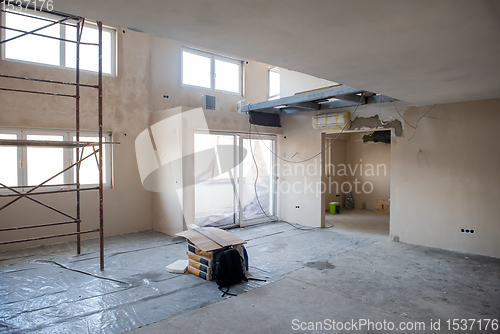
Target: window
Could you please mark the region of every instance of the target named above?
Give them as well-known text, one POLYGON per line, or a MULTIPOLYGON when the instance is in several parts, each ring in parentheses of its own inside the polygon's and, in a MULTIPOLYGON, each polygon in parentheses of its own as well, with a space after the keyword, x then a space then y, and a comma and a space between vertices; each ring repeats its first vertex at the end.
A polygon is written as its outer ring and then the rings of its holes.
MULTIPOLYGON (((72 148, 27 146, 26 147, 0 146, 0 183, 13 187, 35 186, 40 184, 73 164, 76 160, 76 149, 72 148)), ((0 128, 0 139, 15 140, 60 141, 76 141, 76 135, 74 131, 52 130, 33 130, 29 129, 17 130, 0 128)), ((96 186, 99 182, 99 178, 96 157, 90 156, 80 164, 80 183, 82 187, 96 186)), ((73 168, 49 181, 43 185, 61 188, 71 188, 76 181, 76 167, 73 168)), ((111 148, 103 144, 103 178, 105 187, 111 187, 111 148)), ((97 132, 81 131, 80 141, 87 142, 98 142, 97 132)), ((84 147, 82 156, 82 147, 79 154, 84 158, 93 152, 93 147, 84 147)), ((111 132, 106 132, 103 137, 103 142, 111 141, 111 132)))
MULTIPOLYGON (((71 42, 63 41, 35 35, 29 34, 5 43, 2 49, 3 59, 23 61, 68 68, 76 68, 76 44, 71 42)), ((6 27, 23 31, 30 31, 50 24, 61 19, 61 17, 44 13, 34 15, 28 12, 17 13, 8 11, 2 13, 6 27)), ((115 29, 103 27, 103 73, 115 75, 115 29)), ((35 33, 64 39, 76 41, 76 26, 74 21, 69 20, 62 24, 57 24, 38 31, 35 33)), ((98 72, 98 47, 91 45, 80 45, 80 67, 82 70, 98 72)), ((86 23, 82 33, 82 42, 89 43, 98 43, 98 29, 96 24, 86 23)), ((6 40, 23 33, 19 31, 2 29, 2 39, 6 40)))
POLYGON ((242 95, 242 78, 243 66, 242 61, 205 52, 186 48, 182 52, 182 81, 183 85, 199 87, 213 90, 232 93, 242 95))
POLYGON ((279 68, 274 68, 269 70, 269 100, 279 99, 280 97, 280 72, 279 68))
MULTIPOLYGON (((2 163, 0 163, 0 182, 8 186, 18 186, 18 170, 17 166, 18 156, 17 149, 16 147, 0 146, 0 155, 2 163)), ((12 134, 0 133, 0 140, 3 139, 16 140, 18 135, 12 134)))
MULTIPOLYGON (((30 186, 35 186, 43 182, 64 169, 64 148, 48 147, 26 147, 27 155, 26 163, 27 177, 27 184, 30 186)), ((27 140, 50 141, 63 141, 63 136, 45 135, 31 135, 29 134, 25 136, 27 140)), ((45 184, 48 185, 64 184, 64 175, 61 174, 45 184)))

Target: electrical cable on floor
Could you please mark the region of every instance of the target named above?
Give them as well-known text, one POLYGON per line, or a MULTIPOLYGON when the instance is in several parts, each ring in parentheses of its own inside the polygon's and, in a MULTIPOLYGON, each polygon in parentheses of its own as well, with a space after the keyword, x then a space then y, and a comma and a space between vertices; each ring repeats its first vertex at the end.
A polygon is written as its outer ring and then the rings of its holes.
POLYGON ((57 262, 53 260, 46 260, 40 259, 35 261, 35 262, 48 263, 52 263, 62 268, 72 271, 90 276, 101 279, 115 282, 128 285, 132 285, 131 284, 115 279, 96 275, 91 273, 76 269, 70 268, 57 262))

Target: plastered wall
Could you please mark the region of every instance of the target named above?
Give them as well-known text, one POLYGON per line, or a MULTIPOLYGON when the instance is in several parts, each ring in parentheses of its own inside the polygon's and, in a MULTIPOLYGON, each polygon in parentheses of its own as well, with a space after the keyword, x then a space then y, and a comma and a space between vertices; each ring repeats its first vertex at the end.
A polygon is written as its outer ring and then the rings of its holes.
MULTIPOLYGON (((162 119, 166 119, 184 112, 188 112, 200 107, 202 94, 208 94, 216 97, 216 110, 203 110, 199 118, 184 117, 182 122, 178 124, 179 139, 172 141, 169 145, 177 146, 181 145, 182 155, 188 156, 194 153, 194 135, 197 130, 223 131, 248 133, 249 129, 248 115, 238 114, 236 106, 237 102, 244 99, 250 103, 268 100, 268 73, 269 65, 251 60, 244 60, 244 96, 190 87, 183 87, 181 69, 183 44, 177 41, 156 37, 151 37, 153 42, 151 59, 153 66, 152 80, 154 89, 152 100, 153 110, 150 124, 152 125, 162 119)), ((153 229, 172 235, 185 229, 186 225, 193 224, 195 215, 194 170, 194 163, 192 159, 183 160, 181 171, 172 174, 172 179, 178 179, 184 185, 178 190, 174 190, 178 185, 170 184, 164 193, 153 193, 153 229)), ((258 131, 263 134, 281 134, 281 128, 258 127, 258 131)), ((256 133, 253 125, 252 132, 256 133)))
MULTIPOLYGON (((144 190, 139 179, 134 150, 134 138, 149 123, 151 94, 151 66, 150 59, 151 39, 149 35, 128 31, 128 37, 118 32, 118 73, 116 77, 105 75, 103 79, 103 129, 113 133, 113 140, 122 143, 113 147, 114 179, 113 189, 104 189, 104 203, 105 235, 110 235, 152 229, 152 195, 144 190)), ((43 96, 10 92, 0 92, 0 127, 63 129, 71 129, 75 127, 75 100, 70 98, 43 96)), ((64 221, 65 217, 24 199, 0 212, 0 226, 5 227, 12 227, 59 221, 64 221)), ((72 70, 4 60, 0 60, 0 73, 21 76, 75 82, 75 72, 72 70)), ((90 130, 98 130, 97 111, 97 92, 88 88, 82 88, 81 111, 81 129, 90 130)), ((82 230, 97 228, 99 223, 98 196, 97 192, 82 192, 82 230)), ((0 240, 8 240, 71 232, 75 231, 74 225, 52 227, 1 233, 0 240)), ((49 84, 3 79, 0 83, 2 87, 47 91, 74 94, 74 88, 49 84)), ((75 193, 37 196, 37 198, 70 214, 75 215, 75 193)), ((74 237, 69 237, 2 246, 0 250, 29 247, 42 243, 53 243, 74 240, 74 237)), ((82 83, 97 83, 97 74, 82 71, 82 83)), ((85 238, 98 237, 96 233, 81 236, 85 238)), ((0 198, 0 204, 6 203, 8 199, 0 198)))
POLYGON ((337 84, 337 83, 294 71, 288 70, 280 67, 280 97, 292 96, 296 93, 332 86, 337 84))
POLYGON ((364 208, 371 210, 379 209, 380 205, 374 203, 376 199, 390 199, 390 176, 391 166, 390 162, 391 150, 391 145, 379 142, 363 142, 363 137, 368 133, 358 132, 350 133, 350 137, 346 144, 346 153, 347 173, 346 180, 352 187, 352 195, 354 200, 355 208, 360 209, 364 208))
MULTIPOLYGON (((181 77, 181 52, 183 43, 129 30, 117 27, 117 57, 118 61, 117 76, 104 75, 103 82, 103 129, 113 133, 113 140, 121 143, 113 148, 114 178, 113 188, 104 190, 105 235, 114 235, 156 228, 167 233, 178 231, 178 226, 183 226, 183 222, 171 221, 167 223, 164 214, 167 207, 142 186, 135 155, 135 138, 157 120, 153 115, 180 106, 188 109, 200 107, 202 94, 216 95, 216 110, 207 112, 205 117, 210 129, 231 131, 248 132, 248 117, 237 113, 236 102, 245 99, 251 103, 264 100, 268 98, 267 85, 268 65, 253 61, 245 61, 244 96, 182 86, 181 77)), ((73 99, 5 92, 0 92, 0 127, 59 129, 72 129, 75 125, 75 103, 73 99)), ((11 227, 59 221, 62 217, 25 199, 0 212, 0 226, 11 227)), ((0 60, 0 73, 13 75, 74 82, 76 73, 72 70, 4 60, 0 60)), ((97 92, 82 87, 81 112, 81 130, 97 130, 97 92)), ((83 192, 82 197, 82 229, 93 229, 99 226, 98 195, 94 192, 83 192)), ((14 232, 1 232, 0 240, 8 240, 71 232, 75 230, 73 225, 39 229, 25 230, 14 232)), ((21 89, 43 90, 70 94, 74 94, 74 88, 57 87, 53 85, 2 79, 0 85, 21 89)), ((75 214, 75 194, 57 194, 38 197, 43 201, 71 214, 75 214)), ((74 236, 34 242, 2 246, 1 250, 28 247, 44 243, 52 243, 74 240, 74 236)), ((97 74, 82 71, 81 83, 96 83, 97 74)), ((185 203, 189 218, 191 207, 194 215, 194 194, 187 194, 185 203)), ((261 129, 262 133, 280 133, 281 129, 267 130, 261 129)), ((0 206, 8 200, 0 198, 0 206)), ((87 239, 98 235, 83 235, 87 239)), ((194 135, 195 126, 188 130, 194 135)))
MULTIPOLYGON (((391 235, 400 237, 400 241, 409 243, 492 256, 500 258, 500 212, 498 208, 500 200, 500 153, 498 141, 498 125, 500 121, 499 99, 439 105, 436 105, 427 116, 420 120, 415 136, 409 140, 415 131, 407 128, 403 138, 393 137, 391 159, 391 235), (461 233, 461 228, 474 230, 474 234, 461 233)), ((409 123, 415 125, 422 114, 428 111, 431 106, 409 108, 403 115, 409 123)))
POLYGON ((289 161, 280 160, 281 168, 279 187, 281 199, 281 218, 292 223, 296 223, 318 227, 324 225, 324 214, 325 206, 320 186, 322 180, 324 176, 321 165, 325 155, 321 154, 309 159, 322 150, 325 135, 319 130, 313 128, 310 120, 315 112, 304 112, 299 114, 286 115, 281 118, 283 130, 283 138, 281 144, 280 157, 289 161))

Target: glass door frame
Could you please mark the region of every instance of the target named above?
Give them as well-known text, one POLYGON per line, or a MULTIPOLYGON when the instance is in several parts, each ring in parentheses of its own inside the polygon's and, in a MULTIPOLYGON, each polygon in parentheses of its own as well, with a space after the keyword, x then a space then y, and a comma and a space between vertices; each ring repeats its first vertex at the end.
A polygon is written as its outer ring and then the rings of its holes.
MULTIPOLYGON (((238 202, 240 210, 239 217, 239 226, 243 227, 278 220, 277 211, 277 189, 276 166, 277 161, 276 154, 277 156, 276 147, 276 135, 246 134, 238 134, 238 142, 239 154, 242 155, 244 147, 243 140, 247 139, 254 140, 271 140, 273 146, 266 149, 272 151, 271 170, 270 172, 271 176, 271 195, 272 193, 270 208, 272 208, 272 215, 262 217, 258 218, 245 220, 243 216, 243 209, 240 201, 238 197, 238 202)), ((243 161, 239 166, 239 174, 238 178, 239 182, 239 194, 243 194, 243 178, 241 177, 243 174, 243 161)), ((252 152, 249 150, 246 158, 252 159, 252 152)), ((252 148, 253 153, 255 154, 254 148, 252 148)))
MULTIPOLYGON (((278 180, 276 176, 277 161, 276 154, 277 154, 276 150, 277 144, 276 135, 262 135, 243 133, 227 131, 195 130, 195 134, 207 134, 233 136, 233 150, 234 166, 238 166, 229 172, 236 172, 233 178, 237 184, 233 186, 234 195, 233 204, 233 211, 235 215, 234 224, 220 226, 220 228, 226 228, 243 227, 271 221, 278 220, 277 213, 277 184, 278 180), (272 195, 271 200, 271 206, 273 214, 269 216, 272 220, 271 220, 266 216, 258 218, 246 220, 243 219, 243 208, 240 200, 244 185, 242 176, 243 174, 243 160, 239 165, 238 162, 243 155, 244 148, 243 143, 244 139, 260 140, 260 139, 272 141, 272 147, 268 147, 274 154, 272 152, 271 181, 271 191, 272 195)), ((252 152, 248 151, 245 159, 252 159, 252 152)))
MULTIPOLYGON (((235 218, 233 224, 224 225, 217 227, 222 229, 238 227, 239 225, 239 219, 237 218, 243 210, 240 210, 239 195, 239 186, 238 182, 239 176, 237 175, 233 175, 233 179, 238 184, 233 184, 233 213, 235 218)), ((237 133, 226 131, 197 130, 196 129, 193 135, 203 134, 229 136, 233 136, 233 166, 237 166, 238 157, 239 151, 237 146, 238 142, 237 133)), ((234 172, 239 173, 239 169, 235 168, 227 172, 234 172)), ((195 193, 194 201, 196 201, 196 184, 194 189, 195 193)), ((196 158, 196 150, 195 152, 195 160, 196 158)), ((196 209, 196 202, 195 203, 195 211, 196 209)), ((196 140, 194 137, 194 141, 196 140)), ((196 217, 196 210, 195 215, 196 217)))

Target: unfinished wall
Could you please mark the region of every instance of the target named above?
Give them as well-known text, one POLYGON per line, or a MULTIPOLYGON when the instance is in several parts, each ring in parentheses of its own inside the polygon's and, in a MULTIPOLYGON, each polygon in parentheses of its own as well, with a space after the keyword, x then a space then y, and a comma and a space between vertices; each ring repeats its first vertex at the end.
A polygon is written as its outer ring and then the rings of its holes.
MULTIPOLYGON (((152 112, 161 112, 181 105, 189 109, 201 106, 201 94, 216 95, 217 109, 206 113, 205 117, 210 129, 231 131, 248 132, 248 117, 237 113, 236 102, 245 99, 251 103, 267 99, 267 75, 268 65, 252 61, 245 61, 244 96, 214 92, 209 90, 183 87, 181 81, 181 53, 182 43, 126 29, 117 28, 117 55, 118 63, 117 76, 103 75, 104 130, 112 131, 114 140, 122 143, 113 148, 114 187, 104 191, 105 235, 113 235, 157 228, 168 233, 179 229, 160 228, 161 222, 179 226, 179 221, 166 223, 164 217, 159 216, 165 209, 153 197, 153 193, 143 189, 139 175, 135 152, 135 139, 144 130, 154 123, 152 112)), ((75 125, 75 100, 71 99, 6 92, 0 92, 0 127, 62 129, 72 129, 75 125)), ((1 227, 11 227, 58 221, 60 217, 46 209, 26 200, 22 200, 0 212, 1 227)), ((0 60, 0 73, 13 75, 65 81, 75 81, 74 70, 11 61, 0 60)), ((82 87, 81 112, 81 130, 97 130, 97 92, 82 87)), ((98 195, 94 192, 83 192, 82 197, 82 229, 92 229, 98 227, 98 195)), ((2 232, 0 240, 10 240, 45 235, 74 232, 74 225, 13 232, 2 232)), ((2 79, 0 85, 20 89, 42 90, 73 94, 75 89, 64 87, 60 88, 53 85, 2 79)), ((45 202, 71 214, 75 212, 75 194, 56 194, 39 197, 45 202)), ((39 244, 75 240, 70 237, 5 246, 1 249, 23 248, 39 244)), ((97 74, 82 71, 81 78, 82 83, 96 83, 97 74)), ((186 198, 188 217, 191 211, 194 219, 194 195, 189 198, 190 193, 186 198)), ((261 133, 281 132, 281 129, 260 129, 261 133)), ((6 203, 8 199, 2 198, 0 204, 6 203)), ((195 126, 188 131, 194 135, 195 126)), ((96 234, 83 237, 96 237, 96 234)))
MULTIPOLYGON (((114 177, 114 188, 104 190, 104 205, 105 235, 110 235, 152 229, 152 195, 144 190, 139 179, 134 150, 135 136, 149 123, 150 100, 150 52, 151 44, 149 35, 128 31, 130 38, 121 33, 117 33, 118 45, 118 73, 116 77, 103 75, 103 129, 113 133, 113 140, 122 143, 113 147, 114 177)), ((43 96, 10 92, 0 92, 0 127, 67 129, 72 129, 75 125, 75 100, 70 98, 43 96)), ((61 221, 61 216, 23 198, 10 207, 0 212, 0 219, 2 227, 20 226, 57 221, 61 221)), ((76 72, 72 70, 4 60, 0 60, 0 73, 21 76, 74 82, 76 72)), ((97 92, 88 88, 82 88, 81 113, 81 128, 87 130, 97 130, 97 92)), ((97 192, 83 192, 82 197, 82 229, 98 228, 99 217, 97 192)), ((1 233, 0 240, 9 240, 76 231, 74 226, 63 226, 1 233)), ((49 91, 74 94, 74 88, 62 87, 55 85, 3 79, 0 83, 2 87, 49 91)), ((75 214, 75 193, 37 196, 39 199, 68 213, 75 214)), ((12 248, 22 248, 41 243, 52 243, 76 239, 72 237, 2 246, 2 250, 12 248)), ((82 72, 81 79, 83 83, 97 83, 96 73, 82 72)), ((0 198, 0 204, 6 203, 9 198, 0 198)), ((97 237, 96 233, 82 237, 97 237)))
MULTIPOLYGON (((391 160, 391 235, 400 237, 400 241, 409 243, 492 256, 500 258, 500 214, 498 208, 500 200, 500 179, 498 175, 500 168, 500 157, 497 134, 500 122, 499 99, 481 101, 436 105, 428 115, 420 120, 415 136, 409 140, 414 133, 413 129, 406 128, 404 138, 393 137, 391 160), (474 234, 460 233, 462 229, 474 229, 474 234)), ((403 115, 408 122, 414 125, 422 114, 428 111, 431 106, 410 108, 403 115)))
MULTIPOLYGON (((151 61, 153 65, 152 78, 153 95, 152 107, 153 111, 161 111, 180 106, 195 108, 200 107, 202 94, 207 94, 216 96, 216 109, 213 114, 214 122, 221 128, 226 128, 248 132, 248 128, 242 127, 243 123, 239 124, 235 119, 221 117, 215 112, 237 112, 236 103, 244 98, 250 103, 264 101, 268 98, 267 86, 269 65, 251 60, 245 60, 243 64, 244 68, 244 96, 221 92, 215 92, 209 89, 182 86, 182 46, 188 46, 180 42, 151 35, 152 41, 151 61)), ((213 53, 221 54, 215 51, 213 53)))
POLYGON ((323 175, 322 164, 323 154, 305 162, 299 162, 310 158, 320 152, 324 146, 324 134, 312 127, 311 119, 315 112, 304 112, 282 116, 283 137, 281 142, 280 157, 292 162, 280 160, 281 168, 279 187, 281 199, 281 219, 295 223, 318 227, 324 224, 324 212, 325 208, 324 195, 320 188, 323 175))
MULTIPOLYGON (((151 126, 162 119, 169 118, 180 113, 188 113, 194 108, 199 108, 201 103, 201 96, 205 94, 214 95, 216 99, 216 110, 203 110, 198 118, 184 117, 179 126, 180 140, 172 141, 171 145, 178 145, 182 143, 182 156, 188 156, 194 153, 194 134, 196 130, 226 131, 248 133, 249 129, 248 115, 238 114, 236 106, 237 102, 244 99, 250 103, 260 102, 266 100, 268 96, 267 82, 269 65, 251 60, 244 60, 244 96, 228 93, 216 92, 206 89, 182 86, 182 43, 177 41, 157 37, 153 37, 152 60, 154 70, 152 76, 153 88, 153 111, 151 121, 151 126), (182 105, 180 109, 175 108, 182 105)), ((194 172, 194 160, 183 160, 182 169, 171 179, 179 179, 183 186, 174 191, 178 186, 172 185, 163 193, 154 193, 153 198, 153 229, 172 235, 185 229, 185 225, 194 224, 195 213, 194 172)), ((258 127, 260 134, 281 134, 281 128, 258 127)), ((251 132, 255 132, 254 126, 251 132)))
POLYGON ((363 142, 363 137, 368 133, 358 132, 350 133, 350 137, 346 144, 346 158, 347 166, 346 175, 346 180, 351 185, 354 202, 356 209, 365 209, 374 210, 381 207, 375 204, 376 199, 390 199, 390 168, 391 145, 379 142, 363 142))
POLYGON ((294 71, 288 70, 280 67, 280 97, 292 96, 296 93, 332 86, 337 84, 337 83, 294 71))

